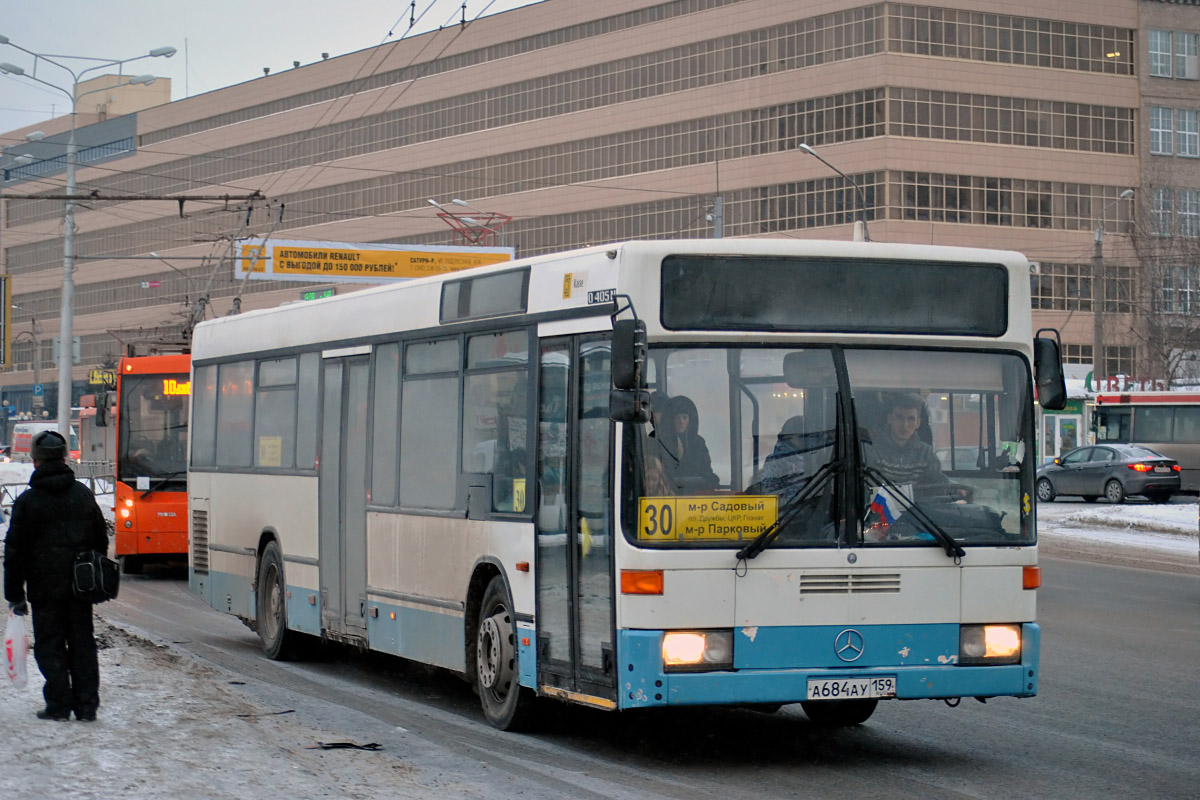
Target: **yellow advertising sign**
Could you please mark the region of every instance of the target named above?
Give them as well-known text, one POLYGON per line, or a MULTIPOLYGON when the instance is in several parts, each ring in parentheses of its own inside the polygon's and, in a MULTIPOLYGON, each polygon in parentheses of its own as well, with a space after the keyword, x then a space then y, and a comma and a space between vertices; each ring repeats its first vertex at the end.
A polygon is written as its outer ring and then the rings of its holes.
POLYGON ((394 246, 375 244, 362 245, 328 242, 269 240, 246 240, 241 243, 240 257, 235 276, 241 279, 249 273, 251 279, 297 280, 323 282, 387 282, 433 276, 510 261, 514 255, 511 248, 398 245, 394 246))
POLYGON ((732 495, 717 496, 643 497, 639 502, 638 541, 737 541, 754 538, 767 526, 777 521, 777 496, 732 495))

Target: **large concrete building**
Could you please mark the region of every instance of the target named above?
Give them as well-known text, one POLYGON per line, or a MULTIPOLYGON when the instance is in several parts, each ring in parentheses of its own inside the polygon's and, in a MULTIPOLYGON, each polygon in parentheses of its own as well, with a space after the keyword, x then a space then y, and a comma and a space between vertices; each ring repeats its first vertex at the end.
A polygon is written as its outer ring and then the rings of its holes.
MULTIPOLYGON (((1062 329, 1068 362, 1091 364, 1097 342, 1105 349, 1101 373, 1163 378, 1158 350, 1187 351, 1147 332, 1147 320, 1160 311, 1200 313, 1200 285, 1191 255, 1200 232, 1200 82, 1196 71, 1200 2, 1138 0, 942 0, 935 4, 831 0, 548 0, 526 7, 99 122, 79 116, 79 193, 125 199, 88 202, 76 213, 75 328, 83 343, 74 394, 83 392, 88 369, 114 360, 131 340, 176 336, 201 296, 208 315, 227 313, 236 295, 246 309, 291 301, 313 284, 238 283, 225 256, 232 238, 254 236, 356 242, 450 244, 452 232, 427 200, 465 199, 474 209, 511 215, 503 241, 523 256, 625 238, 711 236, 722 219, 724 236, 848 238, 859 200, 843 179, 799 146, 807 143, 859 185, 872 239, 1018 249, 1039 264, 1033 279, 1035 322, 1062 329), (249 195, 255 191, 263 200, 185 201, 138 199, 168 195, 249 195), (1144 277, 1158 261, 1172 266, 1169 298, 1144 277), (1101 330, 1095 321, 1093 273, 1102 266, 1106 278, 1101 330)), ((50 338, 57 333, 63 268, 62 199, 8 199, 0 203, 0 256, 14 286, 12 368, 0 378, 0 392, 10 404, 28 408, 36 339, 48 395, 54 394, 50 338)), ((35 126, 50 136, 38 144, 22 144, 26 128, 5 135, 4 195, 62 193, 66 116, 35 126), (39 159, 23 166, 14 159, 25 151, 39 159)))

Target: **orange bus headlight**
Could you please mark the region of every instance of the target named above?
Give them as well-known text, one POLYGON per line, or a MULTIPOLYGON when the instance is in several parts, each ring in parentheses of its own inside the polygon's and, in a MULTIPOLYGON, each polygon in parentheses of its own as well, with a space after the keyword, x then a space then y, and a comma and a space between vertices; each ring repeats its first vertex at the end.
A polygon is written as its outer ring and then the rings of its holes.
POLYGON ((1021 657, 1021 625, 963 625, 960 629, 959 665, 987 665, 1020 663, 1021 657))
POLYGON ((672 631, 664 634, 662 645, 664 671, 707 671, 733 668, 733 631, 672 631))

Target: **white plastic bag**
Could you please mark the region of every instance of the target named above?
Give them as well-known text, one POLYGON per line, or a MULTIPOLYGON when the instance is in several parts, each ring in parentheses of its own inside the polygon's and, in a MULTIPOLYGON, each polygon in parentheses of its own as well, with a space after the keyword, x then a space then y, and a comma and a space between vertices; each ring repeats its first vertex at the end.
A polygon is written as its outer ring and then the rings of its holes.
POLYGON ((4 643, 7 675, 17 689, 24 689, 28 683, 27 660, 29 644, 24 617, 10 613, 5 632, 4 643))

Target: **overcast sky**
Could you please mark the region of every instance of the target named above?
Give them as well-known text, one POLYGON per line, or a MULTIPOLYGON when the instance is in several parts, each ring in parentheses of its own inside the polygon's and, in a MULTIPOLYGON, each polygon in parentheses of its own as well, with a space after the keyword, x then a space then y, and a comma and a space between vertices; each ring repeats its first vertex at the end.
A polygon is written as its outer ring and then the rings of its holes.
MULTIPOLYGON (((147 59, 124 67, 127 74, 151 73, 172 79, 173 101, 261 77, 265 66, 274 72, 319 60, 323 51, 335 56, 374 46, 404 35, 409 28, 410 0, 155 0, 58 0, 48 3, 10 1, 0 11, 0 33, 31 52, 126 59, 169 44, 179 50, 174 57, 147 59)), ((0 75, 0 133, 67 113, 67 96, 19 77, 0 75)), ((463 0, 416 0, 417 33, 460 20, 463 0)), ((536 0, 465 0, 468 21, 485 9, 487 15, 529 4, 536 0)), ((0 45, 0 60, 32 70, 33 57, 11 46, 0 45)), ((39 77, 66 88, 72 83, 69 74, 46 65, 39 69, 39 77)), ((79 69, 95 62, 71 61, 79 69)), ((105 73, 98 70, 85 78, 105 73)))

